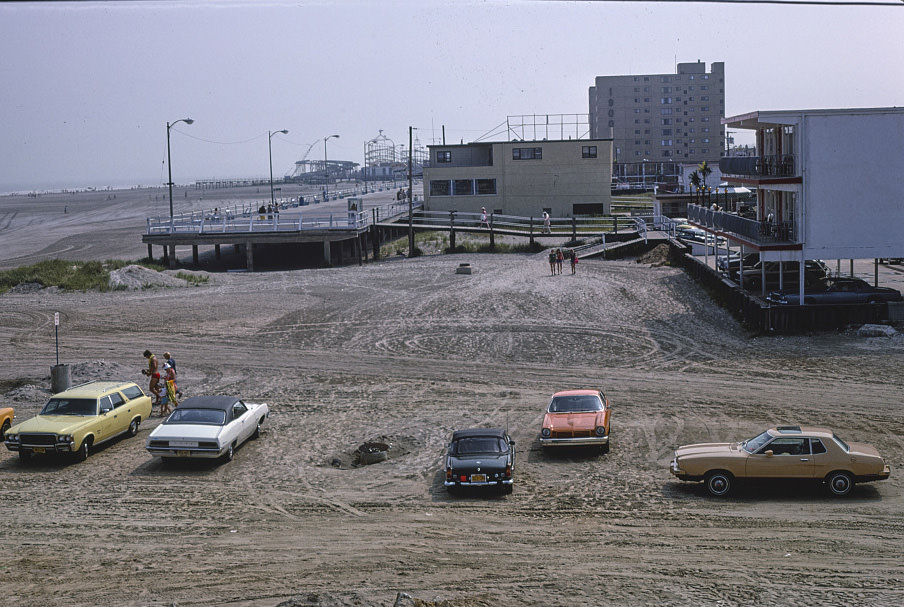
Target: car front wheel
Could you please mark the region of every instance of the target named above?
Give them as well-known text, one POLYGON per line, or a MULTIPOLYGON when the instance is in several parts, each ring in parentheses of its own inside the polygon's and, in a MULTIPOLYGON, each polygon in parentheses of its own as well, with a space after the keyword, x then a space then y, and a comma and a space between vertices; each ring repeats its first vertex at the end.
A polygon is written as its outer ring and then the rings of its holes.
POLYGON ((233 443, 230 443, 226 451, 223 456, 223 460, 226 462, 232 461, 234 457, 234 452, 235 448, 233 443))
POLYGON ((89 443, 89 439, 85 438, 82 443, 78 450, 74 453, 74 457, 76 461, 82 461, 86 460, 89 454, 89 450, 90 446, 89 443))
POLYGON ((731 474, 723 471, 717 471, 707 474, 705 481, 706 487, 710 494, 714 496, 721 497, 727 495, 731 489, 733 478, 731 474))
POLYGON ((20 448, 19 452, 19 458, 21 462, 26 462, 30 461, 32 454, 31 450, 20 448))
POLYGON ((829 490, 833 495, 840 497, 846 496, 852 491, 854 484, 852 477, 846 472, 837 471, 829 474, 826 479, 826 483, 829 490))

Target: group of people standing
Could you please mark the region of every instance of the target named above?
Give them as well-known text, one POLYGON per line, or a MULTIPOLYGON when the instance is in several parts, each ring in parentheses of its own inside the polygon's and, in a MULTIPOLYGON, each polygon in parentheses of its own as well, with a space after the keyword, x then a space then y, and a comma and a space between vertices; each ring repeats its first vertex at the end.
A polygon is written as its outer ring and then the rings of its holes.
POLYGON ((161 416, 168 415, 179 403, 177 399, 182 397, 182 393, 176 385, 176 362, 169 352, 163 353, 164 363, 161 371, 157 357, 149 350, 145 350, 143 356, 148 360, 148 369, 142 369, 142 374, 150 377, 148 389, 154 399, 153 405, 159 406, 161 416))
POLYGON ((552 276, 553 275, 562 274, 564 261, 566 258, 569 259, 571 268, 571 273, 575 275, 578 261, 577 255, 573 249, 568 249, 564 251, 560 248, 555 249, 551 249, 548 257, 552 276))

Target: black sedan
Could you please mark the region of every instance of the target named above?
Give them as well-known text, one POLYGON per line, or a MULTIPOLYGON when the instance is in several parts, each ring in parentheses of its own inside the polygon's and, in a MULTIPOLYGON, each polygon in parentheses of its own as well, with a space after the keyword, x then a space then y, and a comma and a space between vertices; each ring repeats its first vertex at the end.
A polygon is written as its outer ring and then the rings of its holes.
MULTIPOLYGON (((809 289, 805 289, 803 304, 869 304, 893 301, 902 301, 902 294, 893 288, 873 286, 861 279, 850 277, 825 278, 820 284, 809 289)), ((767 300, 773 303, 785 305, 801 305, 799 293, 787 293, 780 291, 773 291, 767 296, 767 300)))
POLYGON ((503 493, 511 493, 513 488, 513 474, 515 455, 514 441, 509 437, 505 430, 499 429, 475 428, 455 431, 448 447, 445 470, 445 485, 450 492, 467 487, 483 488, 488 487, 494 488, 503 493))

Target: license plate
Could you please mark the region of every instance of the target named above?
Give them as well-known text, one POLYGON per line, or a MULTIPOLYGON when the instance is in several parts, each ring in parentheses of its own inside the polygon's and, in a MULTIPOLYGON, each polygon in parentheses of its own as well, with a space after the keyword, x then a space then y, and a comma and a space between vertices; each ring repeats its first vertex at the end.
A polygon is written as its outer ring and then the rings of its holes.
POLYGON ((183 447, 181 448, 190 447, 197 447, 199 443, 192 441, 172 441, 169 443, 171 447, 183 447))
POLYGON ((190 455, 190 451, 184 450, 180 450, 175 452, 178 457, 189 457, 190 455))
POLYGON ((33 447, 33 452, 36 453, 42 454, 45 453, 45 448, 43 447, 35 447, 34 449, 33 447))
POLYGON ((477 483, 481 483, 486 482, 486 474, 474 474, 472 475, 471 476, 471 482, 477 483))

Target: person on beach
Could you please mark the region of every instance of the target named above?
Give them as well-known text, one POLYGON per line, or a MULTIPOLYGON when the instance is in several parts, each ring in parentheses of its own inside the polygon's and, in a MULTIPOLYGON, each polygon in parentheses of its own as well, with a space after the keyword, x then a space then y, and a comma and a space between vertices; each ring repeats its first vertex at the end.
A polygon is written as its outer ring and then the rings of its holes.
POLYGON ((160 405, 160 376, 157 357, 149 350, 145 350, 143 355, 148 361, 148 369, 142 369, 142 374, 150 377, 149 382, 148 389, 154 399, 154 405, 160 405))
POLYGON ((554 249, 551 249, 548 256, 548 259, 550 267, 551 275, 555 275, 556 269, 556 254, 554 249))
MULTIPOLYGON (((175 359, 171 356, 170 352, 164 352, 163 356, 164 360, 164 370, 167 364, 171 366, 174 374, 174 382, 177 378, 178 374, 175 359)), ((176 396, 180 398, 182 397, 182 391, 177 389, 176 392, 176 396)))
POLYGON ((573 249, 569 251, 569 255, 571 268, 571 273, 572 275, 576 274, 576 266, 578 262, 577 255, 573 249))
POLYGON ((481 227, 485 227, 488 229, 490 228, 488 220, 487 212, 485 207, 481 207, 481 227))
POLYGON ((562 249, 556 249, 556 265, 557 273, 561 276, 563 269, 564 255, 562 249))
POLYGON ((161 416, 169 414, 171 411, 171 406, 176 408, 179 404, 176 397, 177 388, 175 382, 175 369, 167 362, 163 367, 165 375, 166 395, 162 402, 160 412, 161 416))
POLYGON ((544 210, 542 215, 544 227, 543 228, 543 233, 551 233, 550 224, 550 217, 548 213, 544 210))

